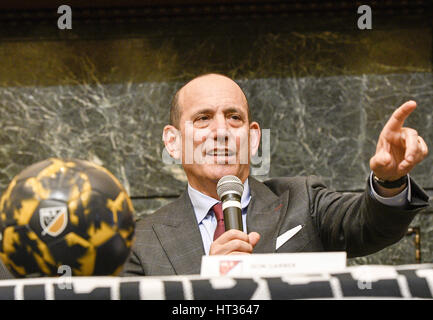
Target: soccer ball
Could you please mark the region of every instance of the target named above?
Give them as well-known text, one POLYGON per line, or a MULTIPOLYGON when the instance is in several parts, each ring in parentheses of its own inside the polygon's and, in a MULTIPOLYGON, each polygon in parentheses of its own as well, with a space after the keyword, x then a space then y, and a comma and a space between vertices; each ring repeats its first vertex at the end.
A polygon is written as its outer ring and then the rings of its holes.
POLYGON ((135 224, 131 200, 121 184, 107 169, 89 162, 75 159, 66 160, 53 158, 28 166, 12 180, 0 200, 0 256, 6 266, 16 277, 58 276, 65 267, 69 267, 72 275, 79 276, 108 275, 118 275, 129 255, 134 238, 135 224))

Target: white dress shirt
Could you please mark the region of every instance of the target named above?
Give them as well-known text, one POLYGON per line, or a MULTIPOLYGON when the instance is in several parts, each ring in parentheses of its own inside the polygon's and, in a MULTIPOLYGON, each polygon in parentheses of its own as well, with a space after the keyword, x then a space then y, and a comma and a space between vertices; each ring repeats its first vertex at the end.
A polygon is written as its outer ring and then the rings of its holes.
MULTIPOLYGON (((213 237, 217 226, 217 220, 213 211, 213 210, 208 214, 211 208, 220 201, 204 194, 191 187, 188 182, 188 191, 195 213, 201 234, 206 255, 209 254, 210 247, 213 241, 213 237)), ((243 229, 247 234, 246 219, 247 208, 251 198, 249 184, 248 185, 248 177, 244 183, 244 190, 241 199, 243 229)))

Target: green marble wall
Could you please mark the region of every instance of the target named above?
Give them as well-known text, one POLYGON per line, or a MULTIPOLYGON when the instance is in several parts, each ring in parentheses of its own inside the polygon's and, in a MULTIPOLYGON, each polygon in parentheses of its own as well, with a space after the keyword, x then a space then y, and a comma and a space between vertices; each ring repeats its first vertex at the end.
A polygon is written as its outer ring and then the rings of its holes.
MULTIPOLYGON (((11 179, 26 166, 49 157, 74 157, 90 160, 105 166, 119 178, 133 197, 137 215, 150 214, 182 192, 187 180, 180 166, 163 164, 162 128, 167 123, 170 100, 174 93, 186 80, 204 72, 220 72, 234 78, 246 92, 254 118, 266 129, 270 129, 270 172, 257 178, 314 174, 321 176, 330 187, 343 192, 363 190, 369 170, 368 162, 373 153, 380 130, 394 109, 410 98, 418 102, 418 110, 407 120, 407 125, 416 128, 433 150, 433 118, 432 27, 423 25, 386 27, 365 31, 343 28, 300 26, 283 19, 265 21, 172 23, 157 22, 132 30, 125 26, 115 32, 98 36, 97 28, 81 27, 67 35, 49 32, 45 26, 26 34, 24 29, 0 31, 0 191, 4 190, 11 179)), ((371 256, 350 260, 349 264, 372 263, 415 263, 413 239, 408 236, 395 245, 371 256)), ((422 262, 433 262, 433 212, 418 216, 411 225, 421 227, 422 262)), ((413 172, 413 178, 430 192, 433 188, 433 151, 413 172)))

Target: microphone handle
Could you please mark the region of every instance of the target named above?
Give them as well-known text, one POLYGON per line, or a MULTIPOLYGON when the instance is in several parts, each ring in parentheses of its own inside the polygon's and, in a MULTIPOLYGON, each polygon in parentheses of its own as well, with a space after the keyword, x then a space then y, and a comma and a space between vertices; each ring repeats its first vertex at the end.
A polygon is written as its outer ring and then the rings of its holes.
MULTIPOLYGON (((231 229, 235 229, 239 230, 243 232, 243 228, 242 213, 241 208, 240 208, 236 206, 229 206, 223 210, 224 216, 225 231, 227 231, 231 229)), ((234 201, 239 202, 239 207, 240 205, 240 198, 238 195, 234 194, 228 194, 223 196, 222 200, 223 206, 225 201, 234 201)))

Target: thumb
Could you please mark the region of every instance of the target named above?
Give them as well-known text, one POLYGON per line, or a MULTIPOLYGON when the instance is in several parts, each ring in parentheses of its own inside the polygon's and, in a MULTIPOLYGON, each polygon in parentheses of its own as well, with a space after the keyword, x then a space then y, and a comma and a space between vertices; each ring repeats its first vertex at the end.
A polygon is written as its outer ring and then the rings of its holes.
POLYGON ((256 244, 257 244, 260 239, 260 234, 259 234, 256 232, 252 232, 248 234, 249 242, 254 248, 256 244))
POLYGON ((380 168, 387 167, 390 163, 392 159, 391 155, 386 151, 385 150, 381 150, 371 158, 370 162, 370 166, 372 170, 380 168))

